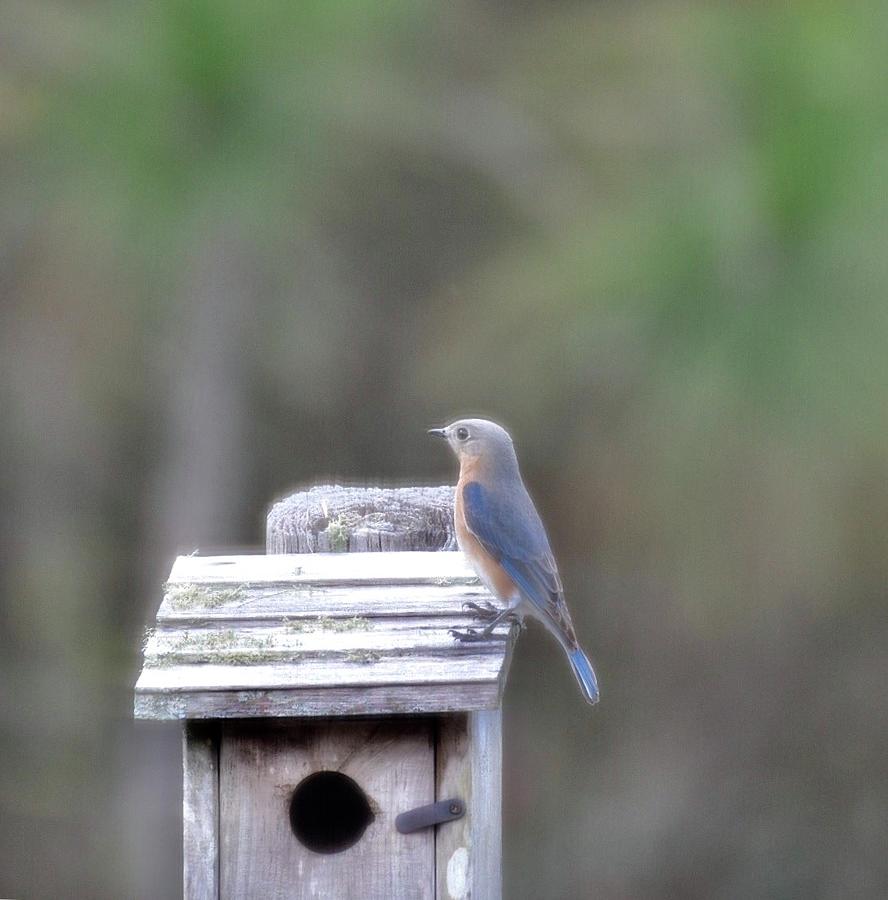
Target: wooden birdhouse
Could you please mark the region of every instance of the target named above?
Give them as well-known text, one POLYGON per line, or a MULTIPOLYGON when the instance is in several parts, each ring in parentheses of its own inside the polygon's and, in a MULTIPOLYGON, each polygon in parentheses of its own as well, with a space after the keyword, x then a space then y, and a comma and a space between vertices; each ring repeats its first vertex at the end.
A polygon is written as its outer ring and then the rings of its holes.
POLYGON ((452 552, 452 487, 379 490, 320 488, 290 497, 269 512, 267 555, 189 556, 176 559, 144 653, 144 665, 136 686, 135 713, 139 718, 184 720, 184 894, 190 900, 261 898, 498 898, 500 894, 501 794, 501 700, 513 641, 507 625, 483 643, 458 643, 448 631, 473 624, 464 604, 490 599, 459 552, 452 552))

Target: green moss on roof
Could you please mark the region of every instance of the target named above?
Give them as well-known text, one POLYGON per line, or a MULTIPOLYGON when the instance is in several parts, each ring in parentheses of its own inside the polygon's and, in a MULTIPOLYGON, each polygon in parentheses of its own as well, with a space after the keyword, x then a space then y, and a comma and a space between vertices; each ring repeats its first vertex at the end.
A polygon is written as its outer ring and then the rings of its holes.
POLYGON ((223 663, 237 665, 249 665, 273 660, 274 656, 270 651, 274 646, 274 639, 272 635, 261 638, 240 634, 230 629, 225 631, 189 632, 180 635, 160 652, 156 654, 146 655, 146 666, 170 666, 181 662, 194 663, 223 663))
POLYGON ((284 619, 284 624, 287 631, 295 633, 323 631, 341 632, 364 631, 370 630, 372 626, 368 618, 361 616, 355 616, 347 618, 336 618, 329 616, 321 616, 313 618, 284 619))
POLYGON ((381 659, 381 655, 376 651, 368 649, 356 649, 346 653, 346 659, 352 662, 363 664, 369 664, 377 661, 381 659))
POLYGON ((211 588, 203 585, 193 584, 174 584, 166 583, 164 600, 175 610, 185 610, 199 608, 212 608, 235 602, 244 598, 244 592, 243 587, 225 588, 211 588))

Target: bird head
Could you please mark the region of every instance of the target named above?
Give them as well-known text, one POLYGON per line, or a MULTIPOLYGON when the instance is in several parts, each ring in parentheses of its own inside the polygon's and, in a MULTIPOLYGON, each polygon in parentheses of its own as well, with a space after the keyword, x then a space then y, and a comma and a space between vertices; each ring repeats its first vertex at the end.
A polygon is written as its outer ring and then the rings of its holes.
POLYGON ((461 462, 478 458, 484 459, 494 463, 514 460, 515 454, 511 437, 505 429, 491 421, 483 419, 460 419, 442 428, 429 429, 428 433, 446 440, 457 457, 461 462))

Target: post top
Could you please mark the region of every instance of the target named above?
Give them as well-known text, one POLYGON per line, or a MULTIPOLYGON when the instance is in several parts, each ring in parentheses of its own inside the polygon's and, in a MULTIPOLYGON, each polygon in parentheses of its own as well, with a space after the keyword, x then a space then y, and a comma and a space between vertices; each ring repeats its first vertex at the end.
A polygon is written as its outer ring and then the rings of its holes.
POLYGON ((320 553, 246 556, 179 557, 173 566, 157 616, 156 625, 146 639, 142 672, 136 685, 135 714, 137 718, 161 719, 423 713, 494 708, 500 703, 514 639, 507 625, 497 629, 491 640, 465 644, 455 641, 448 629, 471 626, 471 616, 462 604, 491 600, 459 552, 320 553))
POLYGON ((392 487, 318 485, 297 492, 274 503, 267 514, 266 549, 269 554, 336 552, 455 550, 456 544, 453 522, 454 485, 392 487))

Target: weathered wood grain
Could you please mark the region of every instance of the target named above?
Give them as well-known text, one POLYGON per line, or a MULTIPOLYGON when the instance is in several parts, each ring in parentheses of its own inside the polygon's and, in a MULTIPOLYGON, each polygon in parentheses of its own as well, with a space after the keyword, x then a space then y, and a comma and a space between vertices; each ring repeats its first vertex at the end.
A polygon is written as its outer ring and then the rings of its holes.
POLYGON ((344 551, 350 552, 400 550, 452 550, 456 547, 453 523, 453 504, 454 490, 453 486, 384 488, 329 486, 314 487, 294 494, 274 504, 267 516, 267 550, 268 554, 344 551))
POLYGON ((412 711, 434 712, 454 710, 454 697, 459 697, 464 709, 489 709, 500 697, 513 637, 507 625, 500 626, 488 640, 469 643, 455 641, 449 629, 463 629, 475 623, 463 604, 491 600, 459 553, 388 552, 357 554, 311 554, 280 556, 186 557, 176 560, 154 628, 145 641, 143 670, 136 685, 135 715, 149 718, 285 716, 325 715, 321 692, 327 689, 339 715, 412 711), (351 706, 343 689, 352 689, 351 706))
POLYGON ((137 718, 162 720, 183 719, 268 718, 379 715, 423 714, 472 709, 493 709, 501 703, 501 687, 497 681, 468 684, 447 684, 424 686, 364 686, 358 693, 352 687, 341 688, 216 691, 188 693, 145 693, 136 696, 135 713, 137 718))
POLYGON ((451 579, 442 578, 432 584, 384 585, 364 584, 344 586, 311 585, 295 587, 280 584, 264 585, 249 581, 221 585, 193 582, 181 587, 168 589, 157 615, 158 625, 198 624, 205 622, 244 622, 266 618, 279 619, 282 615, 294 620, 307 620, 329 617, 337 618, 358 616, 397 617, 451 615, 461 610, 464 601, 482 602, 491 598, 481 583, 463 584, 451 579))
POLYGON ((178 585, 192 583, 225 585, 264 584, 299 585, 309 586, 378 584, 382 585, 456 583, 475 584, 479 579, 460 552, 385 551, 377 553, 312 553, 277 555, 181 556, 176 560, 168 580, 169 584, 178 585))
POLYGON ((291 623, 266 622, 222 630, 208 626, 158 630, 147 640, 142 686, 167 684, 187 689, 194 686, 209 687, 255 686, 268 678, 268 687, 297 684, 368 683, 395 675, 391 666, 399 666, 399 679, 405 682, 447 680, 452 672, 472 679, 470 662, 479 662, 478 678, 499 674, 503 660, 503 649, 509 626, 499 627, 492 633, 502 639, 455 644, 447 628, 473 624, 469 616, 461 615, 446 619, 446 629, 439 620, 383 621, 366 620, 358 629, 347 619, 344 631, 330 631, 325 624, 316 630, 291 632, 291 623))
POLYGON ((428 686, 457 683, 468 685, 478 683, 497 682, 502 658, 489 654, 449 659, 426 657, 421 658, 385 657, 367 662, 333 659, 318 659, 302 665, 217 665, 200 663, 145 670, 138 684, 139 692, 169 692, 176 693, 221 690, 269 690, 304 687, 324 688, 351 687, 358 690, 365 686, 406 685, 428 686))
POLYGON ((345 722, 339 721, 295 722, 276 727, 267 723, 224 722, 220 769, 222 862, 220 875, 221 899, 230 900, 245 898, 308 898, 425 900, 434 897, 434 830, 400 836, 393 823, 398 813, 434 801, 434 724, 428 719, 412 718, 345 722), (307 775, 326 770, 340 772, 352 778, 366 794, 375 818, 355 846, 338 853, 320 854, 308 850, 295 837, 290 827, 289 806, 293 791, 307 775))
POLYGON ((440 716, 438 724, 436 771, 436 794, 438 798, 461 797, 466 801, 467 816, 438 830, 436 845, 436 900, 498 900, 501 896, 501 826, 502 746, 501 709, 440 716))
POLYGON ((208 722, 186 722, 183 729, 183 892, 187 900, 218 900, 219 833, 219 781, 218 760, 219 748, 218 725, 208 722))

